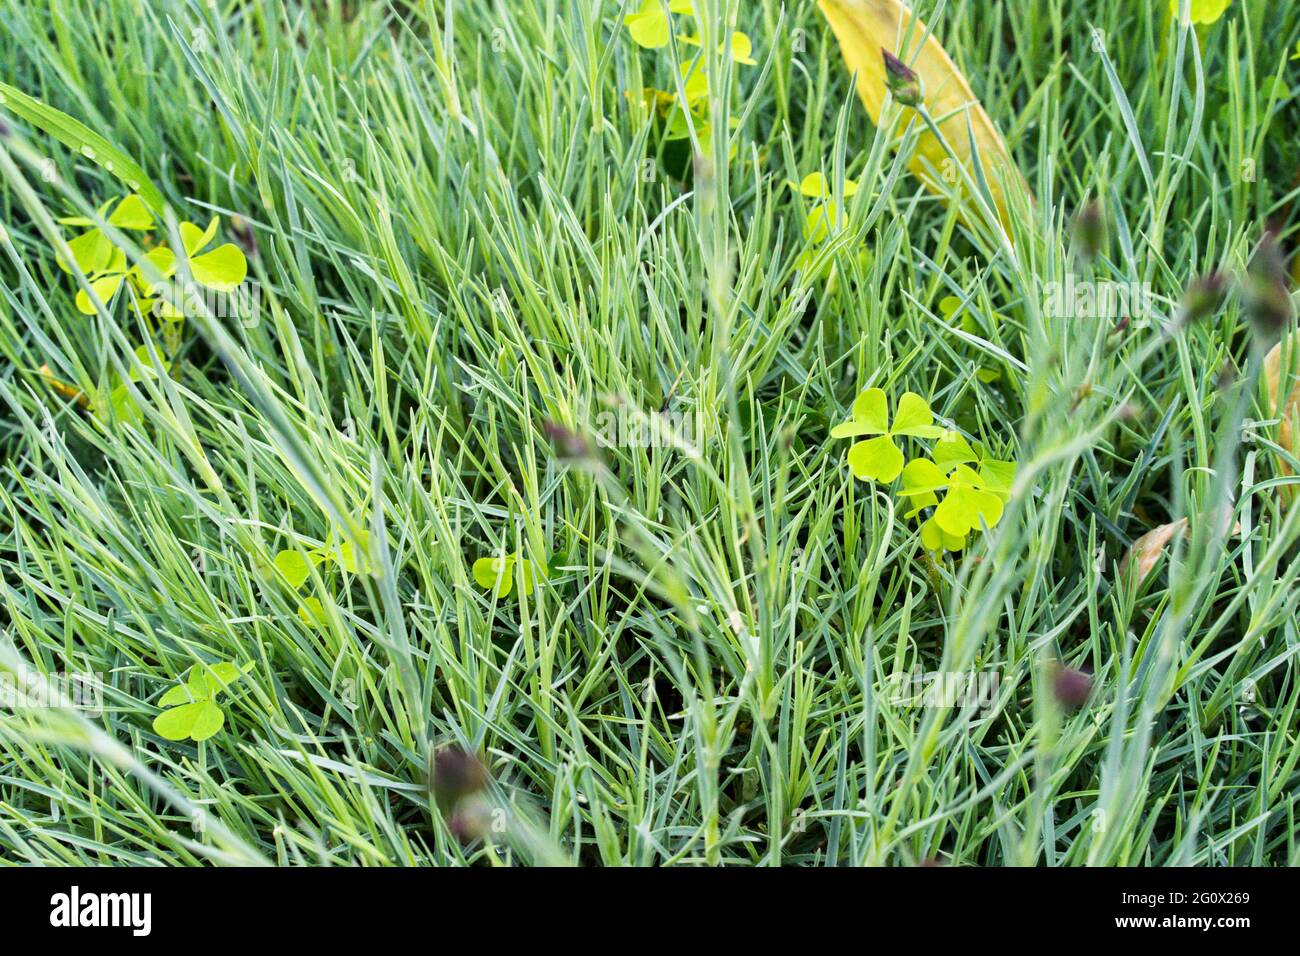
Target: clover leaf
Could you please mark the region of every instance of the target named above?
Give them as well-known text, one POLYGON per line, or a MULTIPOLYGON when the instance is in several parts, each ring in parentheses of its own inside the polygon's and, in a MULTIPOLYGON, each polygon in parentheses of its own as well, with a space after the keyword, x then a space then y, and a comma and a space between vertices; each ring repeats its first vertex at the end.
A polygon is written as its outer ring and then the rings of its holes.
MULTIPOLYGON (((115 246, 104 232, 93 224, 93 220, 85 217, 68 217, 58 220, 63 225, 92 227, 86 232, 68 241, 67 246, 77 267, 90 280, 90 284, 101 301, 107 302, 113 297, 128 274, 125 254, 115 246)), ((155 220, 151 211, 138 195, 131 194, 121 199, 111 213, 107 214, 107 223, 118 229, 128 231, 146 231, 153 228, 155 220)), ((85 290, 77 292, 76 307, 84 314, 93 315, 95 310, 85 290)), ((61 255, 55 258, 63 271, 71 273, 71 267, 61 255)), ((98 211, 103 218, 112 202, 108 201, 98 211)))
MULTIPOLYGON (((667 45, 671 34, 669 16, 664 10, 661 0, 643 0, 638 12, 625 16, 624 22, 633 41, 645 48, 656 49, 667 45)), ((670 13, 694 14, 692 0, 672 0, 667 6, 670 13)))
MULTIPOLYGON (((348 573, 359 574, 365 571, 365 556, 369 548, 369 534, 364 529, 359 532, 359 547, 350 540, 342 542, 335 546, 313 549, 305 553, 289 549, 279 551, 274 557, 272 563, 293 590, 299 590, 310 576, 311 567, 327 563, 332 563, 345 569, 348 573)), ((328 619, 325 606, 318 597, 305 597, 298 608, 298 616, 307 626, 324 627, 328 619)))
MULTIPOLYGON (((196 284, 219 293, 231 292, 243 282, 247 274, 247 260, 242 250, 232 243, 225 243, 208 252, 203 252, 215 236, 219 223, 219 217, 214 215, 206 229, 201 230, 194 223, 182 222, 178 228, 191 276, 196 284)), ((148 256, 164 278, 169 278, 177 272, 178 264, 175 253, 165 247, 148 256)), ((165 319, 182 319, 185 311, 162 299, 158 305, 158 314, 165 319)), ((137 268, 141 284, 145 285, 143 273, 137 268)), ((152 294, 154 290, 147 287, 146 294, 152 294)))
POLYGON ((304 599, 297 611, 299 617, 307 626, 323 630, 328 624, 328 615, 322 601, 318 598, 309 596, 304 599))
POLYGON ((538 579, 544 579, 547 573, 545 568, 536 568, 532 562, 516 553, 498 557, 486 557, 476 560, 472 569, 473 576, 478 584, 485 589, 495 588, 496 595, 499 599, 508 597, 514 588, 515 581, 514 568, 518 565, 522 576, 524 589, 531 591, 538 579))
MULTIPOLYGON (((167 302, 153 300, 157 287, 141 264, 128 267, 124 251, 116 247, 107 236, 87 217, 68 217, 58 221, 64 225, 93 227, 68 242, 67 246, 77 267, 87 276, 91 288, 100 302, 109 303, 124 283, 129 281, 137 295, 141 314, 155 308, 160 317, 171 320, 183 318, 184 312, 167 302)), ((214 216, 205 230, 190 222, 181 222, 179 231, 192 277, 197 284, 217 292, 231 292, 243 282, 247 274, 247 261, 243 252, 232 243, 226 243, 209 252, 202 253, 216 235, 220 217, 214 216)), ((120 200, 106 219, 109 224, 120 230, 147 232, 155 227, 155 216, 140 196, 132 194, 120 200)), ((152 275, 155 271, 165 281, 177 272, 178 262, 175 252, 164 244, 145 253, 152 275)), ((95 307, 89 294, 81 289, 75 299, 76 308, 84 315, 94 315, 95 307)), ((66 273, 72 271, 61 254, 57 262, 66 273)), ((99 216, 104 217, 112 201, 99 208, 99 216)))
POLYGON ((969 532, 983 525, 992 528, 997 524, 1003 514, 1003 499, 996 493, 988 489, 980 474, 966 464, 956 464, 949 475, 933 461, 925 459, 915 459, 902 469, 903 485, 900 494, 910 497, 920 496, 926 503, 940 491, 947 492, 935 507, 933 520, 940 531, 952 536, 964 538, 969 532))
MULTIPOLYGON (((1189 7, 1189 19, 1192 24, 1208 25, 1218 21, 1230 6, 1231 0, 1190 0, 1189 7)), ((1169 7, 1171 16, 1176 19, 1180 12, 1180 0, 1169 0, 1169 7)))
MULTIPOLYGON (((129 194, 121 199, 107 220, 109 224, 119 229, 141 231, 152 229, 155 221, 153 214, 141 197, 135 194, 129 194)), ((94 220, 87 217, 65 217, 58 220, 59 224, 71 226, 94 227, 94 220)), ((111 199, 97 210, 101 219, 113 201, 111 199)), ((94 232, 100 231, 95 227, 94 232)))
POLYGON ((199 741, 210 738, 221 729, 225 721, 225 712, 214 702, 217 696, 252 666, 248 664, 243 671, 232 663, 223 662, 209 665, 197 664, 192 667, 185 682, 170 689, 159 699, 159 706, 165 708, 153 721, 153 730, 166 739, 176 741, 188 739, 199 741))
POLYGON ((362 545, 360 556, 352 541, 343 541, 338 548, 339 562, 349 573, 357 574, 363 571, 364 555, 368 550, 368 533, 363 530, 360 533, 362 545))
POLYGON ((879 436, 852 445, 848 453, 848 462, 856 478, 891 483, 903 470, 904 456, 894 439, 897 435, 921 438, 937 438, 944 430, 933 424, 933 414, 927 402, 918 394, 909 391, 900 398, 893 423, 889 424, 887 401, 884 391, 878 388, 870 388, 863 391, 854 402, 852 419, 833 428, 830 432, 832 439, 865 435, 879 436))
POLYGON ((967 534, 983 524, 991 529, 1001 519, 1003 503, 1009 498, 1016 471, 1015 463, 987 458, 981 448, 974 447, 956 431, 944 431, 932 449, 932 460, 917 459, 909 463, 902 471, 903 485, 899 493, 911 500, 904 517, 912 518, 928 507, 934 507, 934 514, 924 521, 920 529, 921 542, 930 551, 958 551, 965 547, 967 534), (947 492, 942 502, 937 494, 947 492))
POLYGON ((923 545, 927 551, 936 552, 942 550, 952 552, 964 550, 967 540, 966 536, 951 535, 942 529, 932 516, 921 525, 920 536, 923 545))
POLYGON ((299 589, 310 575, 311 562, 299 552, 291 550, 282 550, 275 555, 273 563, 276 568, 284 577, 293 589, 299 589))
MULTIPOLYGON (((819 199, 827 199, 831 197, 832 193, 827 180, 822 172, 813 172, 804 177, 798 185, 791 181, 787 181, 788 185, 804 196, 819 199)), ((846 178, 844 182, 843 195, 847 198, 855 195, 859 187, 858 183, 854 180, 846 178)))
POLYGON ((688 107, 693 108, 702 103, 707 99, 709 92, 709 79, 702 62, 697 61, 681 65, 682 86, 683 96, 688 107))
MULTIPOLYGON (((789 186, 804 196, 819 200, 805 216, 804 229, 805 238, 811 243, 818 244, 825 241, 834 230, 842 226, 845 218, 838 204, 834 199, 829 183, 822 172, 814 172, 807 175, 797 184, 792 181, 786 181, 789 186)), ((856 181, 845 178, 843 186, 843 194, 845 198, 855 195, 859 187, 856 181)))
POLYGON ((807 241, 813 244, 819 244, 824 242, 844 225, 846 219, 835 200, 828 199, 813 207, 805 217, 804 228, 804 235, 807 241))
MULTIPOLYGON (((757 65, 752 56, 752 41, 748 35, 740 31, 734 31, 729 44, 730 55, 735 62, 746 65, 757 65)), ((679 35, 678 39, 686 45, 698 47, 702 45, 701 39, 697 36, 679 35)), ((728 48, 727 44, 719 45, 719 53, 723 52, 728 48)))
MULTIPOLYGON (((665 140, 670 141, 686 139, 690 138, 690 127, 693 125, 701 153, 706 156, 712 155, 714 132, 711 122, 691 111, 692 119, 689 125, 684 111, 678 110, 672 114, 665 128, 664 135, 665 140)), ((729 148, 729 158, 734 158, 738 146, 733 140, 729 148)), ((738 117, 730 117, 729 127, 735 129, 739 123, 738 117)))
POLYGON ((1017 467, 1014 462, 986 458, 982 448, 974 448, 956 431, 946 431, 941 435, 932 452, 932 458, 935 464, 946 473, 950 473, 957 465, 965 464, 974 465, 981 481, 983 489, 997 495, 1004 502, 1009 498, 1017 467))

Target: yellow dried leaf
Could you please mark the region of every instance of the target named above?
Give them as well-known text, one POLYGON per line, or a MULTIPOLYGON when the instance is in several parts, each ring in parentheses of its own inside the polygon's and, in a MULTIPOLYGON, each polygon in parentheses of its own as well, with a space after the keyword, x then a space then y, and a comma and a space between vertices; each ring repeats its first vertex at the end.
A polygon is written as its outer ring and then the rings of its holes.
POLYGON ((1161 525, 1138 538, 1132 545, 1119 566, 1121 577, 1127 574, 1131 565, 1136 564, 1137 570, 1137 580, 1140 582, 1148 576, 1156 564, 1165 548, 1175 535, 1185 534, 1188 526, 1188 520, 1183 518, 1172 523, 1161 525))
MULTIPOLYGON (((1137 579, 1139 583, 1149 575, 1166 547, 1175 536, 1187 537, 1190 527, 1188 519, 1183 518, 1174 522, 1158 526, 1140 537, 1135 541, 1121 562, 1120 569, 1120 577, 1126 575, 1130 566, 1136 564, 1137 572, 1137 579)), ((1231 509, 1224 509, 1220 514, 1220 530, 1226 531, 1228 522, 1231 517, 1231 509)), ((1242 529, 1239 522, 1232 523, 1231 535, 1239 535, 1242 529)))
MULTIPOLYGON (((1029 195, 1024 179, 1012 160, 999 131, 975 97, 967 81, 933 35, 927 35, 925 24, 900 0, 819 0, 819 5, 836 36, 849 71, 857 74, 857 91, 873 122, 880 126, 888 91, 882 49, 895 53, 920 76, 924 103, 955 155, 978 183, 968 124, 1004 230, 1010 233, 1009 192, 1014 189, 1029 195), (899 46, 907 36, 911 48, 899 54, 899 46)), ((937 138, 927 131, 921 136, 907 164, 932 192, 948 197, 965 178, 952 165, 952 159, 937 138)), ((964 196, 968 189, 958 186, 964 196)))

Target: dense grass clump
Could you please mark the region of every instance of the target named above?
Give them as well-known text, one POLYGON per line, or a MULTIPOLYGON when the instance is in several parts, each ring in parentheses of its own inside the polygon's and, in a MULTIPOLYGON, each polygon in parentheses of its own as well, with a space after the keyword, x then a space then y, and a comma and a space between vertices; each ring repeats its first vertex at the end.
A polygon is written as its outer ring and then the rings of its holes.
MULTIPOLYGON (((0 103, 0 860, 77 864, 309 863, 1279 865, 1300 862, 1299 463, 1280 440, 1261 367, 1272 343, 1292 341, 1295 282, 1288 275, 1300 213, 1300 4, 1236 0, 1215 21, 1194 26, 1159 1, 924 0, 918 8, 1000 129, 1034 199, 1015 206, 1003 229, 920 185, 859 105, 838 47, 814 2, 699 0, 672 17, 664 46, 637 2, 68 0, 0 3, 0 81, 103 139, 81 149, 12 94, 0 103), (139 307, 172 276, 139 264, 162 245, 185 250, 216 215, 206 252, 236 249, 253 294, 237 317, 203 305, 178 320, 139 307), (932 530, 922 539, 943 489, 891 467, 947 454, 959 437, 972 475, 1005 461, 996 493, 975 486, 962 540, 932 530), (66 240, 95 227, 140 270, 91 297, 61 255, 66 240), (839 424, 865 419, 860 393, 884 392, 891 436, 851 465, 839 424), (101 707, 13 700, 76 688, 63 675, 99 675, 101 707), (148 227, 103 220, 125 194, 142 195, 148 227), (909 434, 897 424, 905 392, 934 417, 909 434), (1143 561, 1123 559, 1143 535, 1174 524, 1143 561)), ((235 251, 204 271, 210 289, 238 276, 235 251)))

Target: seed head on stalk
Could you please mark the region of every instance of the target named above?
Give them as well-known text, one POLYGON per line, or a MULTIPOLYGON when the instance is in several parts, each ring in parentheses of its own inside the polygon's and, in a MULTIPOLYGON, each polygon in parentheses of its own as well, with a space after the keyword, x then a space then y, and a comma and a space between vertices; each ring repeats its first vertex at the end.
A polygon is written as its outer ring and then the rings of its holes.
POLYGON ((1247 312, 1260 338, 1269 343, 1277 340, 1291 318, 1293 310, 1289 291, 1287 270, 1276 232, 1267 230, 1248 266, 1245 285, 1247 312))

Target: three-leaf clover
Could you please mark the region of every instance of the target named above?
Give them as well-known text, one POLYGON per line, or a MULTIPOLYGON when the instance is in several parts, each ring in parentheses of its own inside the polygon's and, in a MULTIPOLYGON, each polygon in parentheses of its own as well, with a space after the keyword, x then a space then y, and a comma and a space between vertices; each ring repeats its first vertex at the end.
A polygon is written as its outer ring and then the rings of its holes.
POLYGON ((956 431, 945 431, 936 443, 932 452, 933 462, 946 473, 951 472, 958 464, 974 465, 985 490, 995 494, 1004 502, 1008 499, 1016 472, 1016 464, 1011 461, 991 459, 986 456, 981 445, 973 447, 956 431))
POLYGON ((922 543, 930 551, 958 551, 965 547, 967 534, 979 526, 980 520, 990 529, 1001 519, 1003 503, 1009 498, 1016 471, 1016 463, 988 458, 981 448, 973 447, 957 431, 942 432, 932 451, 932 460, 915 460, 902 469, 903 485, 900 494, 910 499, 910 508, 904 516, 911 519, 928 507, 935 507, 935 513, 923 522, 920 531, 922 543), (947 490, 942 503, 936 493, 947 490))
MULTIPOLYGON (((234 243, 225 243, 208 252, 203 252, 215 236, 220 217, 214 216, 205 230, 192 223, 183 221, 178 227, 192 279, 198 285, 219 293, 231 292, 242 283, 247 273, 247 261, 243 252, 234 243)), ((174 251, 162 246, 147 256, 164 279, 170 279, 178 270, 178 261, 174 251)), ((156 309, 159 316, 171 320, 183 318, 185 311, 164 299, 159 299, 156 309)), ((146 295, 153 295, 157 290, 147 282, 137 266, 138 282, 146 295)))
POLYGON ((296 590, 304 584, 310 575, 310 569, 313 564, 319 564, 322 559, 315 551, 306 556, 296 550, 282 550, 275 555, 273 563, 276 568, 285 578, 292 588, 296 590))
POLYGON ((1001 496, 986 488, 978 472, 966 465, 958 465, 947 476, 933 461, 918 459, 909 463, 903 471, 903 487, 900 493, 906 496, 920 496, 925 500, 942 490, 947 491, 942 500, 936 503, 933 519, 941 531, 956 537, 962 537, 983 525, 991 528, 1000 520, 1003 510, 1001 496))
MULTIPOLYGON (((671 114, 664 131, 664 140, 669 141, 689 139, 692 125, 693 126, 701 154, 708 156, 712 155, 714 133, 712 123, 707 119, 700 116, 692 109, 689 124, 685 111, 677 110, 671 114)), ((739 117, 729 117, 729 127, 733 129, 739 126, 739 117)), ((729 147, 729 158, 733 158, 737 150, 737 145, 733 140, 729 147)))
MULTIPOLYGON (((153 299, 157 288, 140 264, 128 268, 125 254, 87 217, 71 217, 59 220, 64 225, 93 227, 66 243, 75 263, 87 277, 97 298, 104 303, 110 302, 124 282, 129 281, 137 295, 141 314, 154 308, 162 318, 182 319, 184 311, 167 302, 153 299)), ((216 292, 229 292, 240 286, 247 274, 247 261, 243 252, 233 243, 226 243, 208 252, 203 252, 215 236, 220 217, 214 216, 205 230, 190 222, 181 222, 179 232, 191 273, 196 284, 216 292)), ((132 194, 123 198, 106 218, 108 223, 120 230, 147 232, 156 226, 153 213, 138 195, 132 194)), ((165 245, 159 245, 145 254, 145 258, 162 279, 169 279, 177 272, 178 262, 175 252, 165 245)), ((94 315, 95 308, 88 293, 83 289, 76 295, 76 307, 83 314, 94 315)), ((72 268, 59 256, 59 266, 69 273, 72 268)), ((99 209, 102 218, 112 201, 99 209)))
MULTIPOLYGON (((706 109, 710 85, 703 59, 697 58, 681 64, 681 95, 648 88, 642 94, 646 106, 657 107, 661 115, 667 116, 663 139, 669 142, 689 139, 693 130, 700 153, 712 155, 714 144, 714 130, 706 109)), ((633 40, 645 48, 659 48, 668 44, 672 34, 670 14, 695 15, 691 0, 672 0, 665 9, 662 0, 643 0, 639 10, 625 17, 625 23, 633 40)), ((734 31, 729 42, 719 46, 719 52, 729 51, 733 60, 738 64, 754 65, 752 41, 744 32, 734 31)), ((698 36, 678 35, 684 45, 700 46, 702 42, 698 36)), ((739 118, 732 116, 729 120, 730 129, 739 126, 739 118)), ((731 142, 728 152, 733 157, 737 149, 736 144, 731 142)))
POLYGON ((524 589, 531 591, 539 579, 545 579, 547 575, 545 567, 535 566, 533 562, 514 553, 499 557, 484 557, 475 561, 472 572, 476 582, 485 589, 495 589, 496 596, 500 599, 510 596, 515 584, 514 568, 518 565, 523 582, 524 589))
POLYGON ((848 453, 848 462, 855 476, 859 479, 890 483, 903 471, 904 456, 894 439, 897 435, 921 438, 935 438, 943 434, 943 429, 933 424, 933 414, 928 403, 918 394, 909 391, 900 398, 893 422, 889 422, 886 394, 879 388, 870 388, 863 391, 854 402, 852 419, 833 428, 830 433, 832 438, 864 436, 878 436, 853 444, 848 453))
MULTIPOLYGON (((108 302, 128 275, 125 253, 115 246, 105 233, 87 217, 68 217, 58 220, 62 225, 92 227, 66 243, 76 265, 89 280, 91 287, 101 301, 108 302)), ((132 194, 120 200, 107 219, 108 223, 119 230, 144 232, 153 228, 155 219, 151 211, 138 195, 132 194)), ((95 309, 84 289, 76 295, 76 306, 82 314, 94 315, 95 309)), ((63 271, 71 273, 71 265, 60 255, 56 260, 63 271)), ((111 199, 98 210, 100 217, 104 217, 112 203, 111 199)))
POLYGON ((217 696, 252 666, 247 664, 243 671, 232 663, 223 662, 209 665, 197 664, 192 667, 185 683, 176 686, 167 691, 158 702, 160 707, 167 708, 153 720, 153 729, 163 738, 174 741, 189 739, 199 741, 210 738, 221 729, 225 721, 225 713, 215 701, 217 696))

